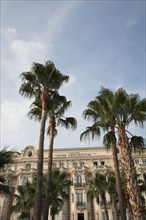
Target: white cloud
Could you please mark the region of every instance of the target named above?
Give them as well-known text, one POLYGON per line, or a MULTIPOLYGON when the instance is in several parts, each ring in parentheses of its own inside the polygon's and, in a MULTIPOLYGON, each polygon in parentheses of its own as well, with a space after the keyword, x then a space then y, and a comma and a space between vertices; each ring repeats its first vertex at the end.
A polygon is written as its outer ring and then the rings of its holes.
POLYGON ((7 102, 2 103, 1 108, 1 134, 1 147, 8 146, 19 148, 23 145, 27 145, 30 140, 33 142, 34 141, 34 137, 36 137, 37 133, 39 130, 37 129, 36 122, 32 121, 29 120, 26 116, 26 115, 29 110, 30 102, 26 100, 24 100, 18 103, 18 102, 5 101, 7 102), (15 146, 13 145, 15 142, 15 146))
POLYGON ((11 48, 13 52, 15 55, 15 61, 20 61, 17 64, 17 66, 22 67, 22 66, 26 68, 27 68, 28 65, 30 65, 30 61, 32 62, 34 60, 41 60, 46 54, 46 47, 44 43, 40 41, 27 41, 17 40, 17 39, 11 42, 11 48))
POLYGON ((10 80, 14 80, 16 85, 17 90, 20 82, 19 77, 19 76, 22 72, 30 70, 33 61, 34 62, 38 62, 42 63, 46 60, 46 56, 50 57, 52 45, 51 44, 47 44, 42 40, 35 36, 34 39, 28 40, 23 40, 18 38, 18 34, 16 30, 13 28, 9 27, 2 31, 2 35, 4 42, 2 53, 2 60, 3 58, 2 67, 2 73, 7 76, 10 80))
POLYGON ((16 38, 17 36, 16 29, 11 27, 8 27, 4 29, 1 29, 2 38, 4 36, 6 39, 7 40, 11 42, 12 38, 16 38))

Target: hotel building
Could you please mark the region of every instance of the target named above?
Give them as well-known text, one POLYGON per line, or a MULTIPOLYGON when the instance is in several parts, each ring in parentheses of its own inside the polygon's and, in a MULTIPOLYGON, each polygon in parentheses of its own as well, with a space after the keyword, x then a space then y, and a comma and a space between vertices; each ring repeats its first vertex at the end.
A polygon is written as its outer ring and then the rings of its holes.
MULTIPOLYGON (((69 201, 65 202, 62 209, 58 215, 56 216, 55 220, 106 220, 103 206, 101 203, 97 204, 96 199, 91 200, 87 193, 89 188, 89 183, 91 179, 95 174, 97 172, 104 174, 108 169, 113 170, 113 165, 112 152, 107 150, 102 147, 81 147, 79 148, 74 148, 54 149, 53 154, 53 167, 58 168, 62 171, 65 171, 70 174, 70 178, 72 182, 69 193, 69 201)), ((5 176, 13 190, 13 192, 17 193, 17 186, 25 184, 27 180, 31 181, 36 174, 37 164, 37 148, 33 146, 27 146, 20 152, 22 153, 17 153, 14 160, 14 164, 8 166, 5 170, 1 170, 1 175, 5 175, 5 176)), ((3 195, 0 195, 0 220, 17 220, 19 217, 19 213, 10 215, 9 208, 12 204, 13 200, 3 195)), ((137 153, 133 155, 136 168, 137 172, 140 176, 146 183, 146 150, 141 154, 137 153)), ((48 173, 47 172, 48 150, 44 150, 44 173, 48 173)), ((108 205, 108 211, 110 220, 116 220, 114 218, 113 211, 110 205, 108 205)), ((120 159, 121 157, 119 153, 118 157, 119 161, 119 166, 121 164, 120 159)), ((108 203, 110 199, 108 193, 106 196, 108 203)))

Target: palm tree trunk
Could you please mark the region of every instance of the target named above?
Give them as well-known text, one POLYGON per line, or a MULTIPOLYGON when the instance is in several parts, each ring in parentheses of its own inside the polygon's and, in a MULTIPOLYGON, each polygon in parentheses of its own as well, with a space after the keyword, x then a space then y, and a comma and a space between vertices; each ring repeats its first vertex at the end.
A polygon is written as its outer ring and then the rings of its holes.
POLYGON ((124 128, 118 130, 119 141, 119 145, 121 149, 122 163, 126 179, 127 185, 126 183, 127 188, 127 192, 129 196, 129 201, 132 208, 132 210, 133 220, 144 220, 145 218, 144 214, 142 211, 142 202, 141 198, 140 191, 137 181, 137 177, 136 170, 134 165, 134 161, 132 157, 132 149, 130 144, 129 143, 126 133, 124 128))
POLYGON ((102 198, 104 209, 105 210, 106 220, 109 220, 108 210, 107 210, 106 197, 104 193, 100 196, 102 196, 102 198))
POLYGON ((116 182, 116 190, 118 194, 119 205, 121 220, 126 220, 126 210, 124 206, 124 201, 122 191, 120 176, 119 167, 117 153, 117 149, 115 145, 113 146, 112 147, 112 153, 113 157, 114 167, 116 182))
POLYGON ((48 220, 49 207, 51 202, 51 184, 52 174, 52 170, 53 150, 54 137, 55 123, 55 118, 52 114, 52 118, 51 116, 49 123, 50 129, 50 138, 49 147, 48 164, 48 169, 47 180, 45 198, 44 211, 43 216, 43 220, 48 220))
POLYGON ((91 213, 91 220, 95 220, 95 216, 94 203, 94 198, 92 196, 90 201, 91 213))
POLYGON ((119 213, 117 205, 116 201, 115 203, 114 201, 112 205, 113 207, 113 212, 114 216, 113 214, 113 220, 119 220, 119 213))
POLYGON ((125 194, 125 198, 126 200, 127 210, 128 220, 132 220, 132 210, 131 206, 129 202, 129 196, 126 190, 125 194))
POLYGON ((43 168, 44 150, 44 142, 45 126, 47 117, 46 104, 47 104, 45 100, 47 98, 43 95, 45 94, 42 94, 42 111, 40 127, 39 145, 38 157, 37 172, 36 192, 35 195, 34 213, 34 220, 40 220, 41 218, 41 213, 42 195, 42 186, 43 172, 43 168))

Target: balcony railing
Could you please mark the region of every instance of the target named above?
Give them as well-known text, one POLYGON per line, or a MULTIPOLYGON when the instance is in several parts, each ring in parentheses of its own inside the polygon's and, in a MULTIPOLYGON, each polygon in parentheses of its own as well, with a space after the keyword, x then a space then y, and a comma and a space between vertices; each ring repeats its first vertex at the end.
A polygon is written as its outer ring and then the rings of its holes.
POLYGON ((77 187, 85 187, 85 183, 74 183, 74 186, 77 187))
POLYGON ((85 202, 81 201, 77 201, 76 203, 76 207, 79 208, 85 208, 86 207, 85 202))

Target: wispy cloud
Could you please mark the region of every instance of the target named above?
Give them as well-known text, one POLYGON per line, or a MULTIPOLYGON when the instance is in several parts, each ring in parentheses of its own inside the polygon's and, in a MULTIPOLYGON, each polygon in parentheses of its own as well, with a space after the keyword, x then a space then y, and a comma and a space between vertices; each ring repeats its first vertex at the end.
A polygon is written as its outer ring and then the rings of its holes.
POLYGON ((47 27, 47 31, 49 39, 49 40, 53 40, 54 37, 56 37, 56 33, 59 31, 62 31, 64 28, 65 22, 67 22, 70 16, 72 11, 80 4, 82 4, 78 1, 72 1, 68 2, 66 1, 62 1, 61 4, 57 4, 57 7, 55 9, 55 13, 50 14, 49 17, 47 27))
POLYGON ((141 6, 143 5, 139 5, 139 7, 137 4, 137 7, 132 7, 130 12, 129 10, 129 14, 128 14, 126 26, 129 27, 131 27, 137 24, 140 20, 141 16, 143 13, 142 13, 144 9, 145 8, 141 6))
POLYGON ((135 17, 134 15, 130 15, 132 16, 129 16, 127 20, 127 25, 126 23, 127 27, 131 27, 138 23, 139 19, 139 17, 137 16, 135 17))

